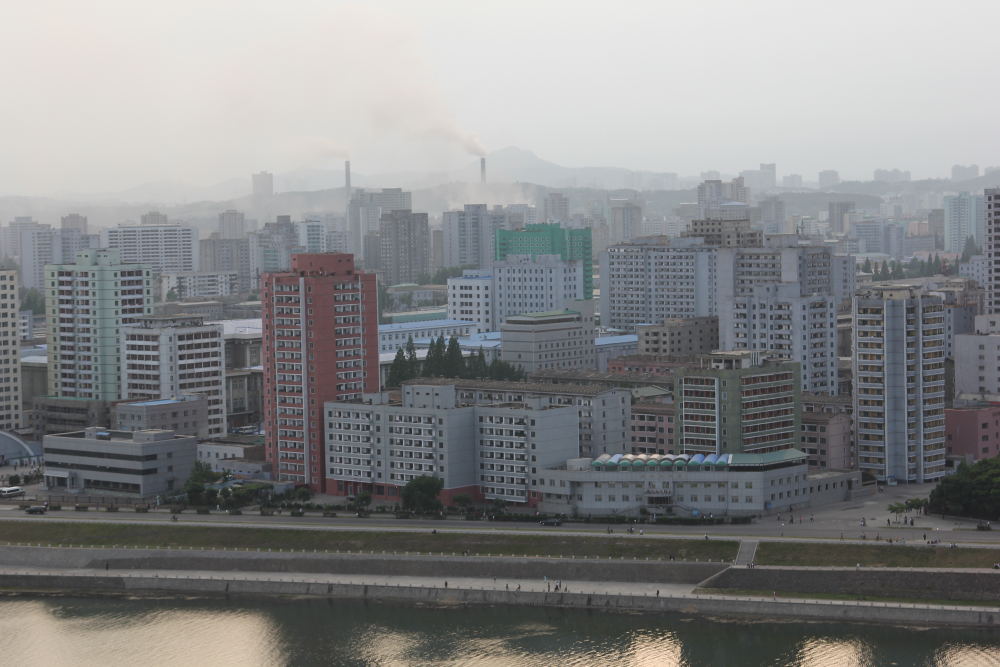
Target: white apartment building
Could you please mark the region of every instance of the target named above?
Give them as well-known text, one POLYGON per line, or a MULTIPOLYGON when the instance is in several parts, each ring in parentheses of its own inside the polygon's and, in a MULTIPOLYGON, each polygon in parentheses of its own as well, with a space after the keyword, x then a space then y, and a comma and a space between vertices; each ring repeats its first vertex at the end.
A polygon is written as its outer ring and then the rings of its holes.
POLYGON ((173 290, 179 298, 198 297, 215 297, 239 294, 240 281, 238 271, 225 271, 223 272, 205 272, 171 273, 161 276, 161 299, 166 300, 166 295, 173 290))
MULTIPOLYGON (((836 259, 828 247, 798 245, 797 235, 768 236, 762 248, 723 248, 719 250, 718 302, 732 305, 719 309, 720 349, 728 351, 749 350, 767 350, 785 359, 801 362, 802 391, 837 395, 837 307, 850 292, 842 292, 852 284, 841 275, 836 283, 834 268, 840 274, 846 265, 843 259, 836 259)), ((847 263, 853 266, 853 258, 847 263)))
POLYGON ((441 320, 429 320, 379 325, 378 328, 380 353, 391 353, 401 348, 405 349, 407 342, 411 337, 415 341, 423 339, 436 339, 443 336, 446 341, 453 337, 467 337, 474 332, 469 322, 459 320, 453 318, 441 320))
POLYGON ((44 229, 51 229, 51 225, 38 223, 29 216, 17 216, 9 223, 8 227, 0 229, 0 251, 5 259, 11 257, 20 257, 21 253, 21 232, 26 231, 44 229))
POLYGON ((20 249, 21 275, 24 287, 41 289, 45 288, 45 265, 62 264, 75 261, 76 251, 97 247, 98 239, 97 235, 86 235, 77 229, 63 229, 40 228, 25 230, 20 233, 20 249))
POLYGON ((973 255, 969 262, 961 263, 959 267, 959 276, 969 278, 976 280, 979 286, 985 289, 988 285, 990 259, 985 255, 973 255))
POLYGON ((500 206, 495 206, 491 211, 486 204, 466 204, 462 210, 443 212, 442 223, 444 245, 443 256, 445 266, 461 266, 472 265, 480 269, 489 269, 495 257, 495 231, 500 230, 508 230, 512 228, 509 214, 500 206))
POLYGON ((495 299, 494 278, 489 270, 471 269, 463 271, 463 277, 450 278, 447 280, 448 298, 447 315, 449 320, 459 320, 473 324, 474 333, 481 333, 493 331, 497 328, 495 314, 495 299))
POLYGON ((595 302, 591 300, 566 301, 564 308, 556 311, 535 312, 508 316, 501 328, 501 359, 528 373, 546 369, 563 368, 572 370, 597 369, 595 342, 596 333, 595 312, 595 302))
POLYGON ((19 321, 18 314, 19 294, 16 270, 0 270, 0 430, 7 431, 21 427, 21 360, 19 350, 19 321))
POLYGON ((985 285, 987 290, 986 301, 986 314, 1000 314, 1000 267, 1000 243, 1000 188, 989 188, 984 190, 985 210, 986 240, 984 247, 987 260, 987 273, 985 285))
POLYGON ((495 306, 491 330, 498 330, 509 316, 530 312, 560 309, 566 301, 584 299, 584 275, 583 260, 564 260, 558 255, 508 255, 505 260, 492 262, 495 302, 495 306))
POLYGON ((632 330, 639 324, 658 323, 665 319, 717 316, 716 283, 718 248, 703 245, 701 237, 677 238, 652 237, 634 239, 630 242, 611 246, 599 255, 600 267, 600 309, 602 326, 632 330))
POLYGON ((986 197, 973 195, 967 192, 963 192, 956 196, 945 196, 943 204, 944 210, 945 250, 949 252, 962 252, 967 238, 971 236, 976 240, 977 244, 981 244, 984 237, 988 235, 986 228, 986 197))
POLYGON ((196 272, 200 270, 200 248, 197 228, 168 223, 166 224, 121 224, 116 228, 100 230, 100 247, 119 249, 122 263, 140 263, 152 265, 155 274, 196 272))
POLYGON ((206 397, 208 404, 207 417, 209 437, 220 437, 225 434, 225 370, 223 325, 218 323, 205 324, 201 316, 158 317, 147 316, 138 318, 136 324, 122 328, 120 352, 120 364, 123 371, 121 395, 122 399, 169 399, 181 393, 200 394, 206 397))
POLYGON ((945 475, 945 338, 943 306, 940 298, 924 295, 920 287, 894 286, 868 288, 853 298, 854 382, 854 412, 856 428, 856 447, 859 469, 883 481, 893 479, 903 482, 934 482, 945 475))
POLYGON ((224 239, 240 239, 244 237, 246 231, 244 213, 234 210, 227 210, 219 214, 219 222, 218 229, 220 237, 224 239))
POLYGON ((325 402, 327 490, 334 495, 350 496, 367 490, 378 500, 398 501, 401 488, 415 477, 429 476, 441 479, 444 487, 440 497, 446 505, 459 493, 470 494, 478 503, 499 498, 528 507, 536 470, 560 464, 577 449, 579 422, 575 407, 550 405, 541 396, 514 402, 499 401, 482 404, 462 399, 455 386, 404 384, 400 401, 390 402, 387 394, 365 394, 362 402, 325 402))

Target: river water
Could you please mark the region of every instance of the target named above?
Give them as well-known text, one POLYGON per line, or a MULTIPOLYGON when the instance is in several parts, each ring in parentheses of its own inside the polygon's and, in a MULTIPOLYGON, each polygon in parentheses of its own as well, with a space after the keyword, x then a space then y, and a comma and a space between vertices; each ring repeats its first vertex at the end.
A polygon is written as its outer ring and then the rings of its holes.
POLYGON ((77 667, 124 665, 147 667, 186 665, 311 667, 368 665, 533 666, 572 665, 740 666, 865 667, 888 666, 1000 666, 1000 633, 977 630, 919 629, 827 623, 779 623, 713 620, 680 614, 625 614, 576 610, 506 607, 435 608, 343 600, 110 599, 106 598, 24 596, 0 600, 0 661, 5 665, 27 666, 70 665, 77 667))

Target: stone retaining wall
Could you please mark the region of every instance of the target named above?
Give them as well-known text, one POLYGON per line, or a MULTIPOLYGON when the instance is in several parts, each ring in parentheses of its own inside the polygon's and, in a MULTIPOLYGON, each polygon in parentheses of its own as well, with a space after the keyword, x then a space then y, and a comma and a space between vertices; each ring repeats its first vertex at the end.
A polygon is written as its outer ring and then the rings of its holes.
POLYGON ((1000 626, 1000 611, 993 609, 948 608, 875 603, 769 600, 744 598, 666 597, 469 589, 411 587, 278 581, 248 581, 235 578, 199 579, 88 575, 0 575, 0 588, 126 592, 157 591, 191 594, 316 596, 450 604, 502 604, 571 607, 604 610, 659 612, 677 612, 689 614, 752 616, 757 619, 784 618, 857 622, 882 622, 921 625, 950 625, 992 627, 1000 626))

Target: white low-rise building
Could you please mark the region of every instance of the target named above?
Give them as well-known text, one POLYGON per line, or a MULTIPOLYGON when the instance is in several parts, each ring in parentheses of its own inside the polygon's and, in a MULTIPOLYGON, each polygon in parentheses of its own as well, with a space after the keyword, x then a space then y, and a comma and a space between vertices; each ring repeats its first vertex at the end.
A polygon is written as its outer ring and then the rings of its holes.
POLYGON ((172 290, 179 299, 195 297, 214 297, 234 295, 239 293, 239 274, 235 271, 227 271, 223 272, 201 272, 171 273, 161 276, 161 282, 162 300, 167 300, 167 296, 172 290))

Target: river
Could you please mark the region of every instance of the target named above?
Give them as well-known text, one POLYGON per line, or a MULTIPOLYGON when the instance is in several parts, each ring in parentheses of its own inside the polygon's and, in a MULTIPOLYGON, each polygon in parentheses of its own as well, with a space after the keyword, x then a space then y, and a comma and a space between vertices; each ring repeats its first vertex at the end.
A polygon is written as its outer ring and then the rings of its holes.
POLYGON ((70 665, 76 667, 209 665, 213 667, 401 665, 494 666, 610 665, 795 667, 974 666, 1000 665, 1000 633, 982 630, 924 629, 830 623, 780 623, 713 620, 681 614, 626 614, 524 607, 430 608, 349 600, 185 599, 128 599, 30 595, 0 599, 0 657, 5 665, 31 666, 70 665))

